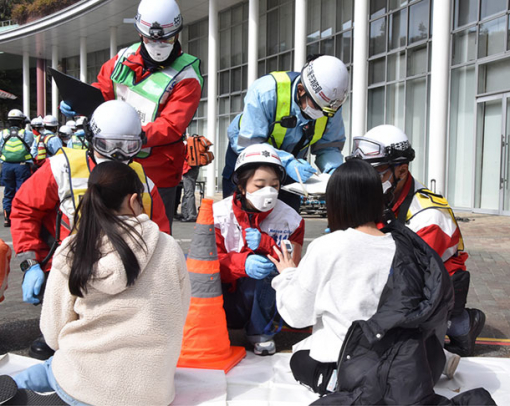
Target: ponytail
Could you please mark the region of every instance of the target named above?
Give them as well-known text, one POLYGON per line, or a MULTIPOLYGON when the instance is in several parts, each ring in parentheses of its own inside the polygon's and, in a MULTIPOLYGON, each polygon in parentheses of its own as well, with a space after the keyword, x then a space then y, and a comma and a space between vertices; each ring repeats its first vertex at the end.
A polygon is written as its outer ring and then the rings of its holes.
POLYGON ((119 255, 125 269, 127 278, 127 287, 134 284, 140 272, 140 266, 136 257, 123 236, 127 235, 143 249, 147 249, 140 234, 133 226, 125 222, 123 218, 119 217, 118 213, 126 196, 137 193, 141 196, 143 192, 143 186, 136 173, 125 164, 115 161, 98 164, 91 173, 88 183, 88 188, 76 211, 72 232, 76 231, 76 237, 72 240, 69 253, 72 257, 72 262, 69 280, 69 287, 71 294, 80 297, 87 293, 87 284, 94 274, 94 268, 103 255, 101 247, 105 236, 119 255))

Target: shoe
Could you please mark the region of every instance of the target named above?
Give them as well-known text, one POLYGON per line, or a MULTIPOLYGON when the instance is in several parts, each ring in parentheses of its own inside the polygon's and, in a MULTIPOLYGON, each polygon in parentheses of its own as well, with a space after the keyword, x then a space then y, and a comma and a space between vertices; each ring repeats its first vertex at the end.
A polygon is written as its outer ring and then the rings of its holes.
POLYGON ((176 213, 174 214, 174 218, 175 220, 179 220, 183 219, 183 218, 182 214, 178 213, 176 213))
POLYGON ((275 344, 274 340, 268 340, 270 341, 255 343, 254 346, 254 354, 262 356, 273 355, 276 351, 275 344))
POLYGON ((0 375, 0 404, 3 404, 14 398, 18 390, 17 385, 13 378, 8 375, 0 375))
POLYGON ((446 356, 446 360, 443 372, 442 372, 449 380, 453 379, 455 373, 461 358, 458 354, 452 353, 446 350, 444 350, 445 356, 446 356))
POLYGON ((481 310, 475 309, 466 309, 469 315, 470 321, 470 328, 468 333, 460 336, 450 336, 450 343, 445 345, 445 349, 462 357, 473 356, 476 342, 476 339, 481 332, 485 324, 486 316, 481 310))
POLYGON ((41 360, 46 360, 54 355, 55 351, 50 348, 46 343, 44 338, 41 334, 36 340, 34 340, 30 347, 29 352, 29 356, 41 360))
POLYGON ((184 222, 196 222, 197 217, 192 217, 188 218, 183 218, 179 221, 184 222))
POLYGON ((4 227, 8 228, 11 227, 10 212, 11 211, 8 211, 4 210, 4 227))

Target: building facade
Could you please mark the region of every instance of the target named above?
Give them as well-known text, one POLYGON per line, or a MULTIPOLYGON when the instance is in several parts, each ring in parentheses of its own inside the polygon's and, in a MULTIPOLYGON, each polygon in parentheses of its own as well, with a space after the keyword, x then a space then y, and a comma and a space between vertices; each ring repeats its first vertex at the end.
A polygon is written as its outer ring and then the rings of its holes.
MULTIPOLYGON (((200 105, 189 129, 189 134, 200 133, 213 140, 216 159, 207 171, 208 192, 221 187, 221 175, 228 138, 226 134, 229 123, 243 108, 243 100, 249 85, 254 79, 275 70, 299 70, 304 63, 304 55, 320 53, 337 56, 345 62, 351 77, 351 92, 342 112, 348 139, 343 152, 348 155, 351 148, 351 138, 381 124, 392 124, 403 129, 411 140, 417 157, 410 167, 413 175, 435 191, 445 194, 454 208, 504 215, 510 215, 510 155, 509 151, 510 115, 510 76, 506 74, 510 65, 510 10, 508 0, 261 0, 230 1, 209 0, 207 10, 201 14, 192 12, 200 3, 191 1, 182 9, 186 27, 180 36, 184 51, 200 57, 205 81, 200 105)), ((70 74, 92 82, 102 63, 112 55, 112 47, 86 52, 85 65, 80 46, 76 48, 76 54, 58 58, 58 63, 70 74)), ((115 50, 132 42, 134 37, 116 34, 115 50)), ((0 52, 3 45, 0 31, 0 52)))

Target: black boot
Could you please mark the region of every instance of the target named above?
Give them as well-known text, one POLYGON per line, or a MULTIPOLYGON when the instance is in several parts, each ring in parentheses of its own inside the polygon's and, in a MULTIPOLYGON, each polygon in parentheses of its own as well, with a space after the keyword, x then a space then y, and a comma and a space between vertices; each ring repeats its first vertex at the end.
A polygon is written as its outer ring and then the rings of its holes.
POLYGON ((46 360, 53 355, 55 351, 50 348, 46 343, 44 338, 41 334, 36 340, 34 340, 30 347, 29 352, 29 356, 41 360, 46 360))
POLYGON ((484 326, 486 318, 485 314, 481 310, 475 309, 465 309, 468 313, 470 321, 470 327, 469 332, 461 336, 455 336, 449 335, 450 343, 445 345, 445 349, 462 357, 468 357, 473 355, 476 341, 476 339, 481 332, 484 326))
POLYGON ((10 213, 12 212, 4 210, 4 227, 11 227, 10 213))

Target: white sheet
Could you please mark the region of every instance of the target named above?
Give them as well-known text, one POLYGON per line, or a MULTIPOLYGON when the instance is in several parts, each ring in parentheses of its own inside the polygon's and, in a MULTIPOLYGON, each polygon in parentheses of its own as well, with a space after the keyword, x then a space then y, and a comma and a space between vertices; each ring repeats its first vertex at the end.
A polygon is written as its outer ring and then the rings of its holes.
MULTIPOLYGON (((215 406, 226 405, 233 406, 250 405, 264 406, 307 405, 316 400, 317 396, 304 387, 295 382, 289 368, 290 353, 279 353, 269 357, 259 357, 250 352, 243 360, 226 375, 222 371, 178 368, 175 379, 176 385, 176 397, 172 405, 200 405, 215 406)), ((462 358, 454 378, 450 381, 443 376, 435 387, 437 393, 450 398, 464 391, 478 387, 483 387, 489 391, 498 405, 510 405, 510 359, 498 358, 479 358, 462 358)), ((9 354, 0 360, 0 375, 6 374, 13 375, 41 361, 13 354, 9 354)))

